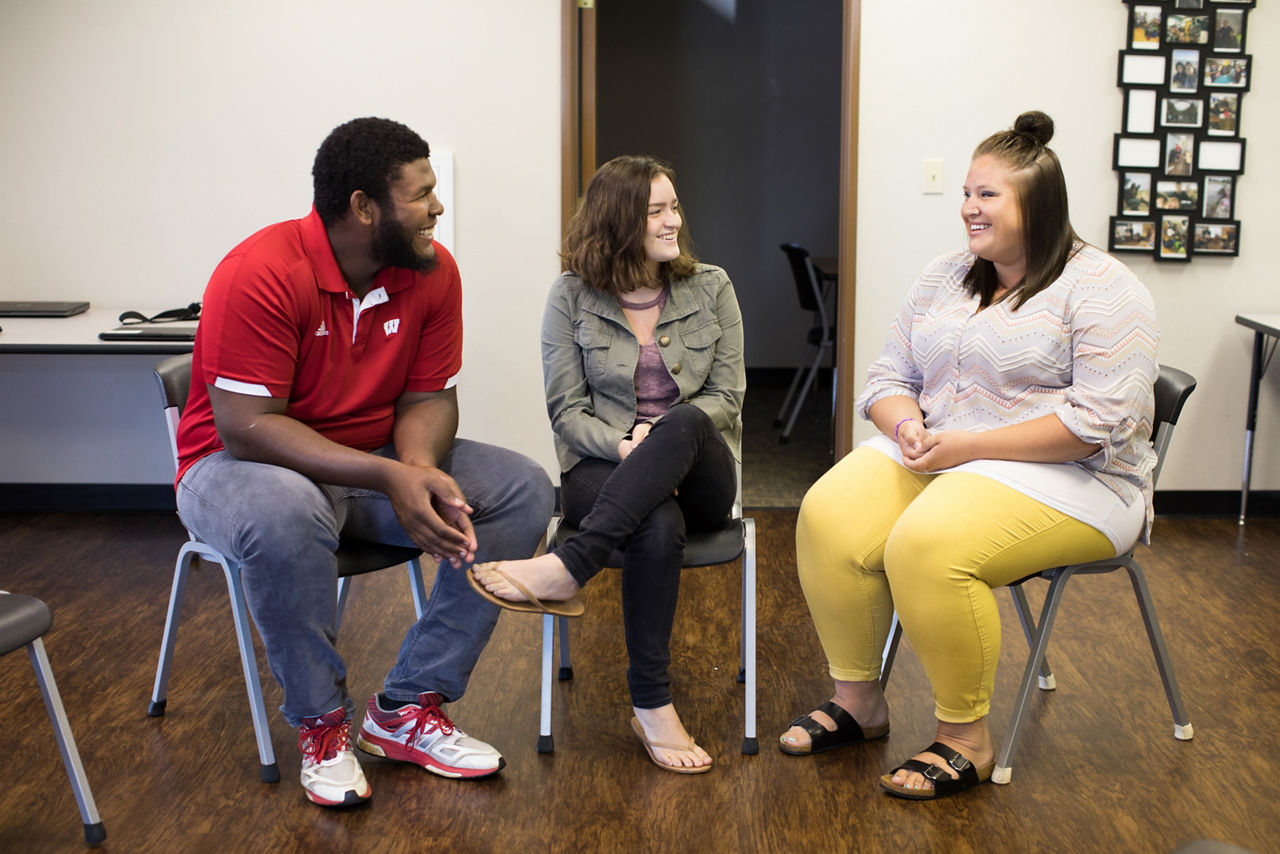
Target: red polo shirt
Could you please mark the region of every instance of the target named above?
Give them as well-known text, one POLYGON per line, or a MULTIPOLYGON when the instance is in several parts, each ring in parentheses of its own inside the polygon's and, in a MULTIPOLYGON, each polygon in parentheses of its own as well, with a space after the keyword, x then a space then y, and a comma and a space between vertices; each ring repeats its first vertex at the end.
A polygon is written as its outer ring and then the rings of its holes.
POLYGON ((217 266, 206 289, 194 350, 191 392, 178 429, 179 479, 196 460, 223 447, 216 431, 206 383, 242 393, 289 399, 286 413, 334 441, 361 450, 373 450, 391 441, 395 402, 402 393, 439 391, 451 385, 461 366, 462 331, 460 278, 454 258, 437 242, 437 267, 425 274, 395 267, 379 271, 359 310, 337 264, 322 222, 314 209, 308 217, 268 226, 241 243, 217 266))

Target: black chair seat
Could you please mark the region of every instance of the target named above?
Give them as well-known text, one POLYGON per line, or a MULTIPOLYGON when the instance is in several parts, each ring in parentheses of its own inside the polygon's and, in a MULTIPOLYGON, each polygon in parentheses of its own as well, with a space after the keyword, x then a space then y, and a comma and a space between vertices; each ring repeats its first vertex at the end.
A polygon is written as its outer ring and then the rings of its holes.
POLYGON ((45 603, 33 597, 19 594, 0 595, 0 656, 23 647, 43 635, 51 628, 52 618, 51 613, 45 603))
POLYGON ((421 550, 411 547, 403 547, 343 537, 336 553, 338 561, 338 577, 347 577, 364 574, 408 563, 422 555, 421 550))
MULTIPOLYGON (((715 565, 735 561, 743 553, 744 541, 741 519, 730 519, 722 530, 688 534, 682 565, 683 569, 715 565)), ((568 538, 578 533, 577 529, 563 521, 557 529, 552 548, 558 547, 568 538)), ((616 549, 605 564, 611 567, 622 567, 624 555, 622 551, 616 549)))

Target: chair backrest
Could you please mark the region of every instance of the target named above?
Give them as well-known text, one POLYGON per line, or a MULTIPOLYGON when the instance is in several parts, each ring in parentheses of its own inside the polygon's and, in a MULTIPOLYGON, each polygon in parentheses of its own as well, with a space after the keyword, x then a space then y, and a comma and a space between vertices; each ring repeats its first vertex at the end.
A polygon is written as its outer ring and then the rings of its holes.
POLYGON ((1153 472, 1153 483, 1157 480, 1175 427, 1186 400, 1197 385, 1196 379, 1188 373, 1166 365, 1160 365, 1158 375, 1154 385, 1155 411, 1152 440, 1157 456, 1156 466, 1153 472))
POLYGON ((192 354, 183 354, 167 358, 154 368, 154 372, 158 382, 170 440, 170 448, 176 467, 178 459, 176 433, 179 420, 187 401, 190 387, 192 367, 192 354))
POLYGON ((820 325, 828 325, 820 280, 809 253, 803 246, 795 243, 784 243, 780 247, 785 254, 792 271, 800 306, 806 311, 817 312, 822 315, 820 325))

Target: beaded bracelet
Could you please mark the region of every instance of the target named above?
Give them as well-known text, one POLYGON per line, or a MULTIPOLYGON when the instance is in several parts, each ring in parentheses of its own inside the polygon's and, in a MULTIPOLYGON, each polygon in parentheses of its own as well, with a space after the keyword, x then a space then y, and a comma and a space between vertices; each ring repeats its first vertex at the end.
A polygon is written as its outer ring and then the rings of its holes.
POLYGON ((909 421, 914 421, 919 420, 913 417, 906 417, 897 422, 895 426, 895 434, 894 432, 895 441, 899 441, 899 430, 902 425, 903 424, 909 421))

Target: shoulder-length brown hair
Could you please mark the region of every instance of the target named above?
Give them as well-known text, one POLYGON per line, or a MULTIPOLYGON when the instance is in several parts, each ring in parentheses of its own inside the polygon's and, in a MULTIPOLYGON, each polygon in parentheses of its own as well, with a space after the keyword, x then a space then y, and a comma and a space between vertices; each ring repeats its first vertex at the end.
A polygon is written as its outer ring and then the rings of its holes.
POLYGON ((588 183, 582 204, 568 225, 560 254, 563 269, 577 274, 591 287, 614 296, 692 275, 698 262, 692 253, 687 214, 684 207, 679 207, 682 224, 676 239, 681 253, 675 260, 660 264, 657 282, 649 272, 644 245, 651 185, 658 176, 664 175, 675 185, 674 170, 667 164, 651 156, 624 155, 614 158, 599 168, 588 183))
MULTIPOLYGON (((1027 260, 1026 276, 1014 289, 1012 308, 1016 310, 1029 298, 1047 287, 1060 277, 1068 261, 1083 245, 1070 223, 1065 179, 1057 156, 1047 145, 1054 133, 1053 120, 1043 112, 1031 111, 1019 115, 1012 129, 995 133, 979 144, 973 153, 972 160, 988 154, 1010 169, 1010 179, 1016 193, 1021 217, 1023 245, 1027 260)), ((983 305, 989 304, 1000 285, 993 262, 978 257, 966 276, 965 284, 970 294, 979 295, 983 305)))

